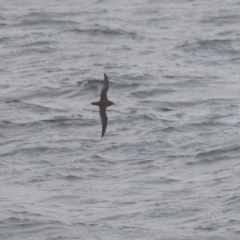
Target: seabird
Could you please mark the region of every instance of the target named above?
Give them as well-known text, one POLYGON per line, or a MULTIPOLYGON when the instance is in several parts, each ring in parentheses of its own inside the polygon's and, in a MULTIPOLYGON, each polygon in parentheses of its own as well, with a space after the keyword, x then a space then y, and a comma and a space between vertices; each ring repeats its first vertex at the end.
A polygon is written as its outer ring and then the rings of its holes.
POLYGON ((106 111, 107 107, 108 107, 114 104, 114 103, 108 100, 107 96, 107 92, 109 88, 109 83, 107 75, 104 72, 104 82, 100 97, 100 101, 96 102, 93 102, 90 104, 94 105, 99 106, 100 109, 99 109, 102 125, 102 134, 101 136, 103 137, 106 130, 108 117, 107 118, 106 111))

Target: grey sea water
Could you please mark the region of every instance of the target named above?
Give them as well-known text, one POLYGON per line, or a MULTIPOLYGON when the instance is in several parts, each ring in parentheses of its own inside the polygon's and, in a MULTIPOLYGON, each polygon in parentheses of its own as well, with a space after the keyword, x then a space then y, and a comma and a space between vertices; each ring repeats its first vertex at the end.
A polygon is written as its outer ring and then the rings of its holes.
POLYGON ((240 239, 240 113, 240 78, 240 0, 191 1, 187 0, 133 0, 129 1, 105 0, 34 1, 26 0, 1 1, 0 14, 0 213, 0 240, 16 240, 133 239, 169 240, 188 239, 240 239), (110 83, 108 98, 116 104, 108 108, 108 125, 104 138, 101 138, 101 125, 98 109, 89 103, 99 100, 104 71, 108 75, 110 83))

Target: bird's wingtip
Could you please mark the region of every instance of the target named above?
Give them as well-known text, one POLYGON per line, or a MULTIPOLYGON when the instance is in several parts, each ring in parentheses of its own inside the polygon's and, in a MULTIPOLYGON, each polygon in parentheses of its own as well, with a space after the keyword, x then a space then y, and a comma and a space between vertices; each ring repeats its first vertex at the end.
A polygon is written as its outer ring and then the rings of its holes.
POLYGON ((104 81, 107 81, 108 83, 108 78, 106 74, 104 72, 104 81))

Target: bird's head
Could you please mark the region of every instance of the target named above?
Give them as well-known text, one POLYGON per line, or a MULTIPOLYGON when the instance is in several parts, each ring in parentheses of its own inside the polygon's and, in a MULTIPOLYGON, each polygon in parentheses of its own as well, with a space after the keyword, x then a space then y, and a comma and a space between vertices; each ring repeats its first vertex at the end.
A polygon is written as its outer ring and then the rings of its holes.
POLYGON ((109 101, 109 106, 114 105, 116 105, 111 101, 109 101))

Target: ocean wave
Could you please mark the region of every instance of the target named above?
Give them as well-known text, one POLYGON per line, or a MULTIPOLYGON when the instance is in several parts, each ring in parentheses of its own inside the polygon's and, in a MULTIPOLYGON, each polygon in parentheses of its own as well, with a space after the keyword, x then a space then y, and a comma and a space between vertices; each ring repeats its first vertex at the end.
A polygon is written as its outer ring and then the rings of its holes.
POLYGON ((56 14, 52 13, 42 12, 31 12, 23 16, 19 17, 20 22, 15 26, 27 26, 48 25, 52 26, 50 25, 67 26, 65 25, 70 26, 76 25, 79 23, 69 20, 62 20, 62 19, 61 15, 56 14))
POLYGON ((196 162, 195 160, 194 164, 208 164, 221 161, 226 161, 230 159, 236 159, 240 157, 240 152, 239 154, 240 146, 235 146, 229 145, 231 146, 222 146, 219 148, 215 148, 210 150, 202 151, 195 156, 196 158, 196 162))
POLYGON ((66 30, 77 34, 86 34, 92 36, 103 35, 116 36, 122 35, 134 38, 138 35, 134 32, 131 32, 125 31, 121 29, 113 29, 103 26, 96 24, 92 26, 93 27, 83 29, 79 28, 75 28, 70 30, 66 30))
MULTIPOLYGON (((55 126, 61 128, 61 127, 74 126, 90 126, 95 125, 96 121, 94 120, 95 121, 88 119, 84 119, 81 117, 77 118, 73 118, 61 117, 59 116, 52 119, 44 119, 36 121, 19 122, 1 121, 0 122, 0 126, 3 128, 14 129, 18 129, 27 128, 25 129, 31 128, 40 127, 38 130, 41 131, 42 129, 43 128, 49 126, 47 125, 55 126)), ((36 128, 35 131, 37 131, 37 130, 36 128)))
POLYGON ((200 23, 203 23, 208 25, 211 24, 215 25, 222 26, 225 24, 238 24, 239 20, 240 20, 240 16, 235 14, 231 15, 227 15, 215 16, 211 16, 205 17, 207 16, 202 17, 205 19, 200 20, 200 23))
POLYGON ((171 93, 175 91, 171 89, 150 89, 152 90, 144 91, 139 91, 141 90, 134 92, 133 93, 132 91, 131 96, 133 96, 137 98, 147 98, 155 96, 162 96, 160 95, 171 93))
MULTIPOLYGON (((2 43, 9 42, 10 38, 8 37, 0 37, 0 43, 2 43)), ((0 24, 0 27, 4 25, 0 24)))
MULTIPOLYGON (((35 112, 39 114, 42 113, 48 113, 53 112, 57 113, 66 112, 66 111, 59 109, 47 107, 44 106, 31 103, 22 101, 17 99, 12 99, 14 100, 8 100, 6 103, 13 106, 18 108, 32 110, 30 111, 35 112)), ((29 99, 31 97, 24 97, 29 99)), ((37 96, 39 97, 38 93, 37 96)), ((34 97, 36 97, 35 95, 34 97)))
POLYGON ((56 43, 58 42, 55 41, 36 41, 34 42, 21 45, 21 47, 27 47, 42 46, 40 47, 45 46, 51 46, 56 43))
POLYGON ((185 42, 185 43, 178 46, 178 48, 179 48, 186 52, 198 52, 211 54, 211 52, 214 52, 220 54, 227 54, 231 56, 234 55, 240 55, 240 50, 236 48, 235 49, 235 44, 236 40, 226 39, 208 39, 204 40, 197 40, 193 42, 185 42))
POLYGON ((30 155, 35 156, 39 154, 46 154, 50 155, 54 153, 59 153, 64 151, 63 149, 59 148, 54 148, 46 146, 37 146, 39 147, 26 148, 22 148, 16 149, 3 153, 0 154, 1 157, 11 156, 11 157, 19 155, 30 155))

